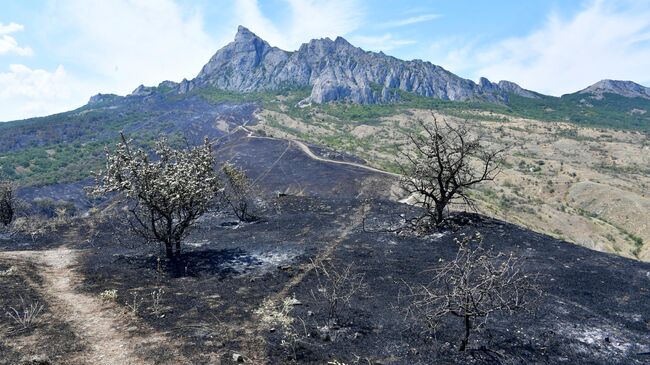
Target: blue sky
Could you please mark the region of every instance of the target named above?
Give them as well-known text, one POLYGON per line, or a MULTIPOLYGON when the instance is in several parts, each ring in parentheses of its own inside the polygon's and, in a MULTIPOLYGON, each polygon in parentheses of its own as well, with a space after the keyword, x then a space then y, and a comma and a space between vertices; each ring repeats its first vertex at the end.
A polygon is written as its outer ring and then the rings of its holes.
POLYGON ((604 78, 632 80, 648 86, 650 82, 650 0, 495 0, 491 1, 445 0, 412 1, 406 0, 202 0, 192 1, 158 0, 30 0, 18 1, 0 0, 0 121, 52 114, 81 106, 96 92, 127 94, 140 84, 153 85, 167 79, 176 81, 194 77, 215 51, 232 40, 238 24, 246 26, 273 45, 292 51, 311 38, 343 36, 354 44, 368 50, 381 51, 405 59, 422 59, 442 66, 463 77, 476 80, 483 75, 494 81, 506 79, 540 92, 557 95, 576 91, 604 78))

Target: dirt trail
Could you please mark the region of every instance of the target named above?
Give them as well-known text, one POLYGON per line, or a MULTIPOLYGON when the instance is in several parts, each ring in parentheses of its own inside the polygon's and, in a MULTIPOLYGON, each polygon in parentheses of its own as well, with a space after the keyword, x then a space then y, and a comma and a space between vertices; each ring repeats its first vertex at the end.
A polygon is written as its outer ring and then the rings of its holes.
MULTIPOLYGON (((77 261, 80 250, 62 247, 54 249, 41 251, 16 251, 0 252, 0 257, 29 261, 35 263, 42 269, 39 273, 44 282, 40 289, 47 300, 47 310, 69 323, 80 338, 84 339, 89 345, 89 350, 78 357, 74 363, 108 365, 112 364, 129 365, 149 364, 154 362, 141 360, 136 353, 142 353, 149 349, 164 346, 169 342, 164 335, 148 330, 146 335, 142 335, 142 325, 138 330, 138 334, 128 332, 135 328, 133 323, 113 305, 105 303, 99 298, 75 291, 75 287, 80 283, 81 279, 71 268, 77 261)), ((176 359, 173 363, 178 364, 188 363, 180 359, 176 359)))
POLYGON ((318 264, 329 259, 332 254, 340 244, 342 242, 353 232, 362 225, 368 206, 364 205, 354 211, 345 221, 341 223, 341 230, 338 238, 334 240, 309 262, 304 264, 298 269, 299 273, 292 277, 292 279, 277 293, 272 296, 276 301, 281 300, 289 296, 292 289, 296 286, 300 284, 313 268, 313 264, 318 264))
POLYGON ((317 155, 304 143, 296 139, 281 139, 270 137, 262 136, 258 136, 254 135, 253 131, 249 130, 244 126, 239 126, 233 130, 231 134, 235 132, 240 129, 248 133, 248 138, 268 139, 277 140, 285 140, 293 143, 304 153, 311 159, 323 162, 351 166, 382 174, 384 174, 399 178, 401 175, 394 173, 371 167, 367 165, 346 161, 342 161, 329 159, 321 157, 317 155))

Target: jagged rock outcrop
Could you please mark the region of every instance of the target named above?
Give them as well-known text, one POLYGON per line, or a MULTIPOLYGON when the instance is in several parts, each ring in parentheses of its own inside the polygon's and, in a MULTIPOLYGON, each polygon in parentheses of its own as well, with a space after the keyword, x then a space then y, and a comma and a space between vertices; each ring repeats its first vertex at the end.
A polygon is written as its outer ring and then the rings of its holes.
POLYGON ((139 85, 130 95, 135 96, 147 96, 151 95, 155 92, 156 88, 152 87, 148 87, 143 85, 139 85))
POLYGON ((279 89, 289 87, 311 87, 312 91, 308 101, 318 103, 333 101, 348 101, 361 104, 393 102, 399 99, 399 91, 447 100, 483 100, 495 102, 505 102, 508 95, 495 84, 483 78, 479 84, 455 75, 439 66, 419 60, 405 61, 379 53, 365 51, 352 45, 341 37, 332 40, 328 38, 314 40, 304 44, 296 52, 287 52, 272 46, 247 29, 240 26, 234 41, 217 52, 203 68, 196 78, 181 87, 180 93, 196 87, 210 86, 222 89, 244 92, 279 89))
POLYGON ((541 95, 537 93, 523 88, 517 84, 513 82, 503 80, 498 82, 498 87, 503 91, 515 94, 524 97, 536 99, 540 99, 541 95))
MULTIPOLYGON (((509 93, 528 98, 540 98, 544 95, 523 88, 515 83, 503 80, 495 83, 481 77, 478 83, 460 77, 434 64, 420 60, 405 61, 381 53, 370 52, 354 46, 342 37, 317 39, 303 44, 297 51, 288 52, 272 46, 243 26, 239 26, 234 41, 217 51, 196 77, 191 80, 184 79, 179 83, 165 80, 156 87, 138 86, 130 96, 145 97, 158 93, 174 92, 180 94, 186 94, 198 88, 213 87, 224 90, 241 92, 270 91, 292 88, 311 88, 311 94, 301 104, 341 101, 363 104, 399 102, 404 92, 422 96, 454 101, 476 100, 507 104, 509 93)), ((650 89, 630 81, 603 80, 577 93, 590 94, 594 98, 600 99, 607 93, 650 99, 650 89)), ((100 94, 90 99, 91 104, 107 99, 105 95, 100 94)))
POLYGON ((354 46, 342 37, 317 39, 304 44, 295 52, 288 52, 272 46, 246 28, 240 25, 234 40, 216 53, 193 80, 184 80, 179 83, 165 81, 156 88, 140 86, 130 95, 144 97, 161 90, 185 94, 197 88, 212 87, 225 90, 241 92, 266 91, 306 87, 311 88, 311 95, 301 103, 324 103, 332 101, 342 101, 363 104, 389 103, 399 101, 402 91, 422 96, 455 101, 480 100, 506 104, 508 92, 527 97, 537 97, 535 93, 526 90, 511 82, 503 81, 497 84, 482 77, 478 83, 459 77, 439 66, 420 60, 404 61, 381 53, 369 52, 354 46))
POLYGON ((94 95, 89 98, 88 105, 96 104, 113 101, 122 97, 115 94, 104 94, 100 93, 95 95, 94 95))
POLYGON ((598 82, 578 92, 580 94, 591 94, 593 98, 602 99, 605 93, 610 93, 632 98, 637 97, 648 99, 650 100, 650 88, 643 86, 631 81, 612 80, 606 79, 598 82))

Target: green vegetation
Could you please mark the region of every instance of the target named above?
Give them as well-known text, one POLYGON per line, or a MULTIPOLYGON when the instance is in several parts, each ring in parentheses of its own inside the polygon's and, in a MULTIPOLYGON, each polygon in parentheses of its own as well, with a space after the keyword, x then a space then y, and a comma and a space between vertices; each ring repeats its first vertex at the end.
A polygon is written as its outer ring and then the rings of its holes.
MULTIPOLYGON (((6 123, 0 123, 0 132, 2 136, 2 144, 0 144, 0 179, 12 180, 21 186, 34 186, 77 181, 89 177, 92 171, 100 169, 104 160, 104 146, 116 143, 119 130, 134 128, 139 124, 155 118, 162 113, 155 111, 142 111, 127 107, 108 108, 92 104, 75 110, 46 117, 6 123)), ((155 127, 143 132, 137 133, 137 144, 149 145, 165 127, 169 127, 164 123, 158 123, 155 127)), ((171 138, 172 142, 178 143, 175 139, 171 138)))
MULTIPOLYGON (((552 121, 567 121, 581 125, 636 130, 650 133, 650 111, 650 100, 635 98, 627 98, 610 94, 599 100, 583 95, 572 94, 561 97, 524 98, 516 95, 509 95, 509 105, 504 105, 477 101, 455 102, 419 96, 399 90, 391 90, 399 95, 400 103, 379 105, 360 105, 348 103, 334 103, 306 106, 298 104, 310 94, 310 88, 296 88, 289 85, 276 91, 243 93, 209 88, 198 89, 187 95, 172 94, 167 86, 158 87, 155 92, 172 102, 196 95, 211 103, 250 102, 257 103, 269 110, 281 112, 310 124, 336 130, 337 134, 330 136, 311 136, 276 122, 271 125, 297 137, 323 144, 364 157, 365 152, 377 147, 373 137, 355 138, 343 127, 357 124, 378 125, 380 119, 403 113, 409 113, 409 109, 422 109, 435 110, 460 118, 502 121, 504 116, 515 116, 552 121)), ((50 116, 0 124, 0 132, 3 136, 0 148, 0 178, 15 181, 20 185, 38 185, 74 181, 88 177, 91 170, 99 168, 103 157, 103 146, 115 143, 119 130, 140 129, 137 133, 138 144, 150 144, 162 132, 168 133, 174 129, 171 121, 157 119, 164 112, 155 110, 142 110, 142 106, 130 106, 119 97, 108 95, 103 100, 72 111, 50 116), (156 120, 144 129, 136 128, 144 123, 156 120)), ((541 165, 521 163, 519 168, 539 172, 543 171, 541 165)), ((567 137, 579 139, 576 130, 563 130, 567 137)), ((602 165, 605 170, 622 169, 614 165, 602 165)), ((396 130, 406 133, 411 132, 396 125, 396 130)), ((170 142, 175 144, 180 142, 172 138, 170 142)), ((394 171, 395 166, 384 166, 394 171)))
POLYGON ((568 94, 560 98, 548 96, 537 99, 532 99, 514 95, 509 96, 510 109, 512 114, 545 121, 564 121, 580 125, 589 126, 642 131, 643 132, 650 132, 650 100, 639 98, 629 98, 614 94, 605 94, 602 99, 595 99, 585 94, 568 94), (644 113, 633 113, 634 109, 647 111, 644 113))
MULTIPOLYGON (((301 100, 307 97, 310 92, 310 88, 297 88, 288 86, 274 91, 255 92, 241 93, 243 92, 230 91, 214 88, 204 88, 193 91, 190 95, 197 95, 212 103, 235 102, 233 103, 254 102, 262 104, 266 108, 272 110, 280 110, 280 105, 283 104, 293 107, 301 100)), ((182 95, 176 95, 169 98, 183 98, 188 96, 182 95)))

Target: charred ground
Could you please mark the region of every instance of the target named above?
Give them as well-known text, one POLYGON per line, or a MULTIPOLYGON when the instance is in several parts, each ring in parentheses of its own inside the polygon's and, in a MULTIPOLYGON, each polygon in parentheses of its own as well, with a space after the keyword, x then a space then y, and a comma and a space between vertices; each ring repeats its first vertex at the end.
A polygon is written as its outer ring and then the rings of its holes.
MULTIPOLYGON (((357 161, 348 157, 335 158, 352 164, 324 162, 309 156, 293 141, 254 137, 241 130, 219 139, 216 150, 221 161, 230 161, 244 168, 266 198, 261 221, 243 224, 230 215, 219 211, 205 217, 186 241, 183 256, 176 263, 166 263, 158 246, 146 244, 128 234, 128 229, 110 214, 91 227, 88 218, 78 218, 40 237, 1 237, 0 271, 16 265, 19 274, 0 278, 5 294, 0 299, 3 309, 18 305, 20 294, 45 304, 43 320, 34 328, 22 331, 7 317, 2 315, 2 364, 28 363, 34 359, 56 364, 109 363, 114 355, 139 363, 229 364, 237 353, 246 364, 279 363, 320 364, 336 361, 347 364, 420 364, 443 363, 511 364, 552 363, 583 364, 640 364, 649 362, 650 300, 650 264, 590 250, 493 219, 463 212, 456 217, 457 228, 425 237, 388 233, 381 230, 399 220, 399 214, 412 215, 415 208, 389 200, 392 177, 353 165, 357 161), (540 273, 543 296, 533 312, 491 317, 487 329, 471 336, 470 351, 459 353, 458 346, 462 326, 458 318, 449 318, 434 334, 405 314, 409 302, 407 285, 427 284, 432 278, 431 269, 453 258, 458 247, 454 240, 479 232, 488 248, 522 257, 526 273, 540 273), (363 275, 366 287, 341 308, 337 325, 328 325, 328 308, 317 292, 318 278, 311 261, 323 261, 338 269, 351 265, 355 272, 363 275), (83 323, 85 314, 65 305, 58 292, 53 292, 48 277, 53 271, 52 262, 42 258, 72 255, 76 258, 56 272, 69 282, 65 293, 95 306, 112 335, 107 338, 83 323), (266 321, 270 311, 275 316, 286 299, 291 303, 288 314, 294 320, 288 327, 266 321), (116 301, 103 301, 99 296, 106 290, 117 290, 116 301), (157 306, 152 294, 162 289, 163 293, 157 306), (114 351, 104 355, 102 344, 114 351), (134 293, 137 309, 133 309, 134 293)), ((325 156, 329 151, 317 151, 317 156, 325 156)))
MULTIPOLYGON (((73 270, 83 279, 77 290, 96 297, 104 290, 117 289, 119 305, 136 328, 139 322, 166 335, 183 358, 192 363, 230 363, 233 353, 241 354, 247 363, 296 363, 320 364, 335 360, 347 363, 396 364, 460 363, 489 363, 522 364, 539 363, 640 364, 648 361, 647 335, 650 318, 649 264, 600 253, 534 233, 513 225, 471 214, 459 215, 459 228, 429 237, 403 237, 388 233, 364 231, 361 224, 364 217, 378 223, 397 212, 409 213, 409 207, 387 201, 285 196, 270 201, 271 208, 264 220, 253 224, 238 224, 228 215, 216 214, 205 219, 189 239, 181 260, 175 264, 158 266, 157 246, 143 245, 127 235, 116 241, 113 224, 105 225, 86 243, 67 243, 68 248, 82 250, 82 257, 73 270), (433 335, 405 316, 406 284, 427 284, 431 277, 427 270, 454 257, 457 247, 453 239, 477 232, 483 235, 487 246, 525 258, 525 271, 540 274, 544 295, 534 312, 490 318, 488 329, 472 337, 470 352, 458 353, 457 346, 461 324, 452 317, 433 335), (327 317, 325 305, 313 293, 317 278, 308 263, 321 257, 337 268, 354 262, 354 270, 364 274, 367 290, 354 297, 349 307, 342 308, 340 326, 324 329, 327 317), (300 302, 290 313, 296 320, 297 341, 288 346, 285 330, 277 326, 265 326, 260 319, 259 310, 267 299, 280 300, 290 296, 300 302), (153 314, 151 293, 161 287, 164 291, 161 313, 153 314), (127 309, 134 292, 143 301, 135 316, 127 309)), ((172 363, 175 359, 168 349, 153 347, 138 355, 144 363, 172 363)), ((57 329, 50 341, 68 343, 74 338, 57 329)), ((57 348, 57 352, 73 351, 77 348, 57 348)), ((52 356, 47 349, 32 350, 52 356)), ((15 344, 12 335, 4 339, 15 344)), ((18 356, 11 350, 9 360, 18 356)))

